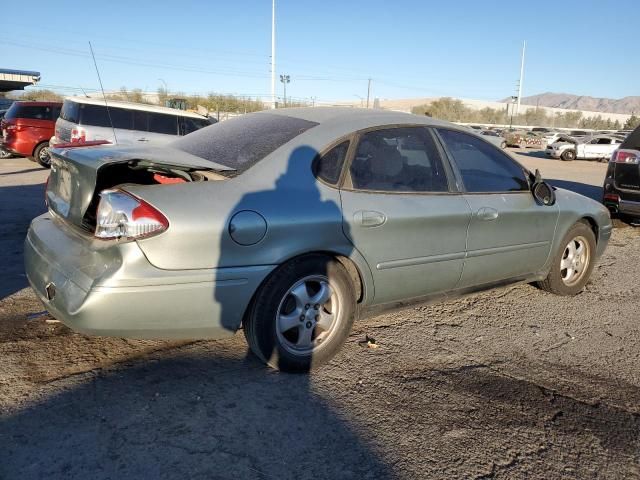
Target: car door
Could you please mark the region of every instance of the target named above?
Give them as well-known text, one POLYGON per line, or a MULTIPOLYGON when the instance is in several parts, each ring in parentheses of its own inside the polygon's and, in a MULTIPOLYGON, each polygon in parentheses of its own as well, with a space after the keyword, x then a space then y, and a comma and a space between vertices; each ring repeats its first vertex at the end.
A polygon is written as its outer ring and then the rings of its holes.
POLYGON ((467 288, 519 277, 525 277, 542 269, 550 253, 558 216, 558 207, 541 205, 536 202, 530 190, 526 171, 509 156, 481 139, 457 130, 440 128, 438 133, 464 185, 464 196, 472 213, 468 231, 466 259, 459 288, 467 288))
POLYGON ((374 129, 360 134, 353 152, 345 182, 341 189, 344 232, 367 261, 372 273, 375 287, 374 304, 381 304, 418 297, 454 288, 460 278, 464 261, 467 226, 472 216, 467 203, 451 181, 450 168, 432 133, 425 127, 405 127, 374 129))

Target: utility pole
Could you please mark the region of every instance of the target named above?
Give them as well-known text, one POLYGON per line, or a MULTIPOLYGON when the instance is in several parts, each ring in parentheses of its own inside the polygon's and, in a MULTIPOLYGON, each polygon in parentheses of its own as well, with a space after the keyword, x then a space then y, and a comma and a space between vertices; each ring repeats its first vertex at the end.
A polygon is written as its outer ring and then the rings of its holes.
POLYGON ((276 84, 275 75, 275 12, 275 0, 272 0, 272 21, 271 44, 271 108, 274 109, 276 108, 276 99, 275 82, 276 84))
POLYGON ((369 108, 370 101, 370 97, 371 83, 372 79, 370 78, 369 77, 368 82, 367 95, 366 108, 369 108))
POLYGON ((290 76, 288 75, 282 75, 281 73, 280 77, 280 81, 283 83, 284 89, 283 102, 285 107, 287 106, 286 87, 287 84, 290 83, 290 76))
POLYGON ((516 116, 519 115, 520 106, 521 102, 522 91, 524 71, 525 53, 526 45, 526 41, 523 41, 523 46, 522 51, 521 62, 520 77, 518 85, 517 104, 516 112, 516 116))

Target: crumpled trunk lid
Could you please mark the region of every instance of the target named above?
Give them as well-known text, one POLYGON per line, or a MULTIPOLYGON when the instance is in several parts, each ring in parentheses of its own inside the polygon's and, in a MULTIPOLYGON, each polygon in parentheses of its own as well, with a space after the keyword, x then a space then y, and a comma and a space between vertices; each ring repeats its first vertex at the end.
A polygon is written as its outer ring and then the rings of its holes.
POLYGON ((151 180, 150 171, 159 169, 163 171, 186 172, 209 170, 224 171, 229 168, 184 152, 170 148, 105 146, 107 147, 90 147, 51 149, 51 169, 46 194, 49 210, 69 223, 83 228, 92 229, 91 221, 87 222, 87 216, 91 217, 90 207, 96 208, 99 192, 106 188, 110 188, 123 183, 144 184, 158 183, 151 180), (110 168, 118 165, 123 168, 110 168))

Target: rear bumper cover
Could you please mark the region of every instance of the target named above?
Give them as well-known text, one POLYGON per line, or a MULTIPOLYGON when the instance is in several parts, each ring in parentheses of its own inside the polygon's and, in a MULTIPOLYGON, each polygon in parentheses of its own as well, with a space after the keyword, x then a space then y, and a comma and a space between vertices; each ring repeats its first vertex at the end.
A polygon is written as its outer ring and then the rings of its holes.
POLYGON ((74 330, 89 334, 135 338, 222 338, 230 336, 239 328, 244 313, 256 289, 276 266, 259 266, 200 270, 170 271, 157 269, 148 262, 135 242, 112 244, 91 239, 46 214, 33 220, 25 242, 25 269, 31 286, 51 314, 74 330))

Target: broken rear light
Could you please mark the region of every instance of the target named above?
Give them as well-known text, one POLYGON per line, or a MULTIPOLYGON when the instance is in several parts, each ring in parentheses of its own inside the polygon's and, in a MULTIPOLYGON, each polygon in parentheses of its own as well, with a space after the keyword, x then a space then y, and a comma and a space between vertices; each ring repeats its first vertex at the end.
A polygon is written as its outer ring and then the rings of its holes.
POLYGON ((84 129, 82 128, 74 128, 71 130, 70 137, 70 143, 85 143, 86 141, 86 133, 84 129))
POLYGON ((97 211, 95 237, 102 239, 127 239, 131 240, 143 238, 158 234, 166 230, 169 224, 165 216, 151 205, 143 200, 121 190, 111 189, 100 192, 100 200, 97 211))
POLYGON ((640 164, 640 152, 633 150, 621 150, 619 149, 614 152, 611 159, 612 162, 626 164, 640 164))

